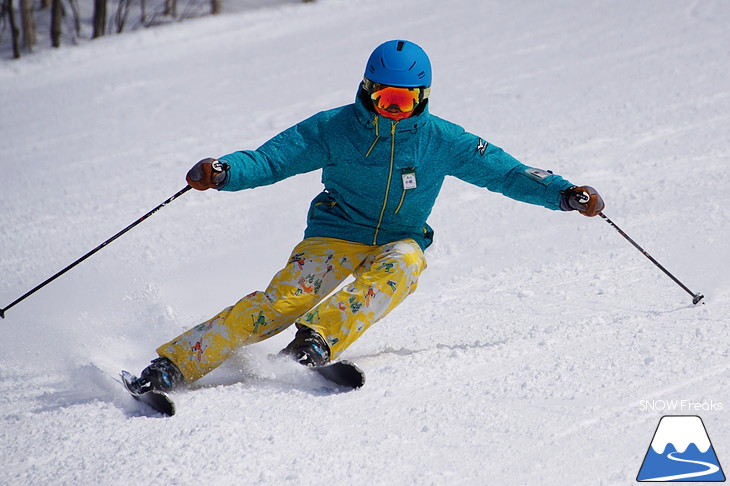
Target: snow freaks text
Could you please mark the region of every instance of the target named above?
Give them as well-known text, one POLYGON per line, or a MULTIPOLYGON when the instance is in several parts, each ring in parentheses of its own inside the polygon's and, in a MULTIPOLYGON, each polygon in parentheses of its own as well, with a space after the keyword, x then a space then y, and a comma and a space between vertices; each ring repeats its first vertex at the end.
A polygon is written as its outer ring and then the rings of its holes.
POLYGON ((708 411, 721 411, 725 408, 722 403, 711 400, 709 401, 672 400, 657 399, 659 400, 640 400, 640 411, 678 412, 687 413, 693 412, 708 411))

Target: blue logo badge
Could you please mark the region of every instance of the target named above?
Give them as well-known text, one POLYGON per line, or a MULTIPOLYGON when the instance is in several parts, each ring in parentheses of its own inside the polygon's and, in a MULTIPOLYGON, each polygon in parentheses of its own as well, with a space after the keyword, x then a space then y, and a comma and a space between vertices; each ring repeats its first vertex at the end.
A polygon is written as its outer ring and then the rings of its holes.
POLYGON ((637 477, 638 482, 648 482, 695 481, 704 482, 722 482, 726 479, 701 418, 697 416, 664 416, 660 420, 637 477))

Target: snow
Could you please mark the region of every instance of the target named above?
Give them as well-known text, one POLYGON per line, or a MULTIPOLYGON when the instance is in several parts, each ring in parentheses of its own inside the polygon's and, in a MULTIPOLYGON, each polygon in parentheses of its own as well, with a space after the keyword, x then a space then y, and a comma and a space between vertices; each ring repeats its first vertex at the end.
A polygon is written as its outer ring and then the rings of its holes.
POLYGON ((701 415, 721 464, 730 456, 729 338, 730 186, 730 88, 727 82, 730 2, 703 0, 470 2, 321 0, 207 17, 35 54, 16 61, 0 59, 0 305, 6 305, 129 224, 184 186, 184 174, 197 159, 259 145, 272 135, 315 112, 352 101, 369 52, 384 39, 410 38, 428 50, 435 68, 431 112, 458 123, 527 162, 597 188, 607 201, 606 214, 705 301, 698 305, 604 221, 518 203, 455 180, 448 180, 430 220, 437 236, 416 293, 344 353, 368 373, 364 389, 344 394, 296 365, 266 359, 292 339, 293 330, 242 351, 190 390, 175 394, 179 414, 167 420, 153 415, 127 395, 116 378, 120 369, 141 370, 162 343, 252 291, 264 287, 302 236, 308 203, 321 188, 318 173, 299 176, 272 186, 234 194, 189 192, 66 275, 6 312, 0 361, 0 484, 236 484, 543 485, 633 483, 663 410, 642 407, 649 400, 722 404, 703 411, 675 410, 674 414, 701 415))

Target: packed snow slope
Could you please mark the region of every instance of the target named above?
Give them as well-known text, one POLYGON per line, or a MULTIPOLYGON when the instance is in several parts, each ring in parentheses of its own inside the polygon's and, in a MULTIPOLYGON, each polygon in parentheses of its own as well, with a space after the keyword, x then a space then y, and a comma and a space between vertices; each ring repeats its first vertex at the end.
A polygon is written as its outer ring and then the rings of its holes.
POLYGON ((527 164, 555 171, 576 183, 594 185, 606 199, 606 214, 705 301, 699 306, 603 220, 526 205, 450 178, 429 221, 437 232, 418 291, 344 353, 366 370, 368 381, 362 390, 343 394, 298 366, 266 359, 292 339, 293 330, 242 351, 191 389, 174 395, 180 412, 169 420, 155 416, 128 396, 116 379, 122 367, 139 373, 161 344, 252 291, 264 288, 302 236, 309 200, 322 189, 318 173, 302 175, 268 187, 233 194, 189 192, 72 271, 6 313, 0 362, 0 484, 124 484, 573 485, 633 484, 660 417, 666 413, 701 415, 722 465, 730 463, 729 327, 730 301, 730 170, 729 2, 705 0, 526 1, 324 0, 228 14, 107 38, 0 64, 0 305, 4 306, 129 224, 184 186, 184 173, 199 159, 257 146, 281 130, 318 111, 352 102, 370 50, 385 39, 408 38, 420 43, 431 55, 434 71, 431 111, 502 147, 527 164))

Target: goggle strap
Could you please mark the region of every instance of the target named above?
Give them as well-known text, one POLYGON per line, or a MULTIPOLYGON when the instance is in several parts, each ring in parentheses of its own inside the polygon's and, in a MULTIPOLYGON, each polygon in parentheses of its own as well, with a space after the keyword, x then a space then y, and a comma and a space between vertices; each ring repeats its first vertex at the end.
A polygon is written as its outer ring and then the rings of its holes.
MULTIPOLYGON (((430 97, 431 86, 427 87, 419 87, 419 103, 430 97)), ((373 87, 376 83, 370 80, 365 76, 363 79, 363 87, 368 93, 372 92, 373 87)))

